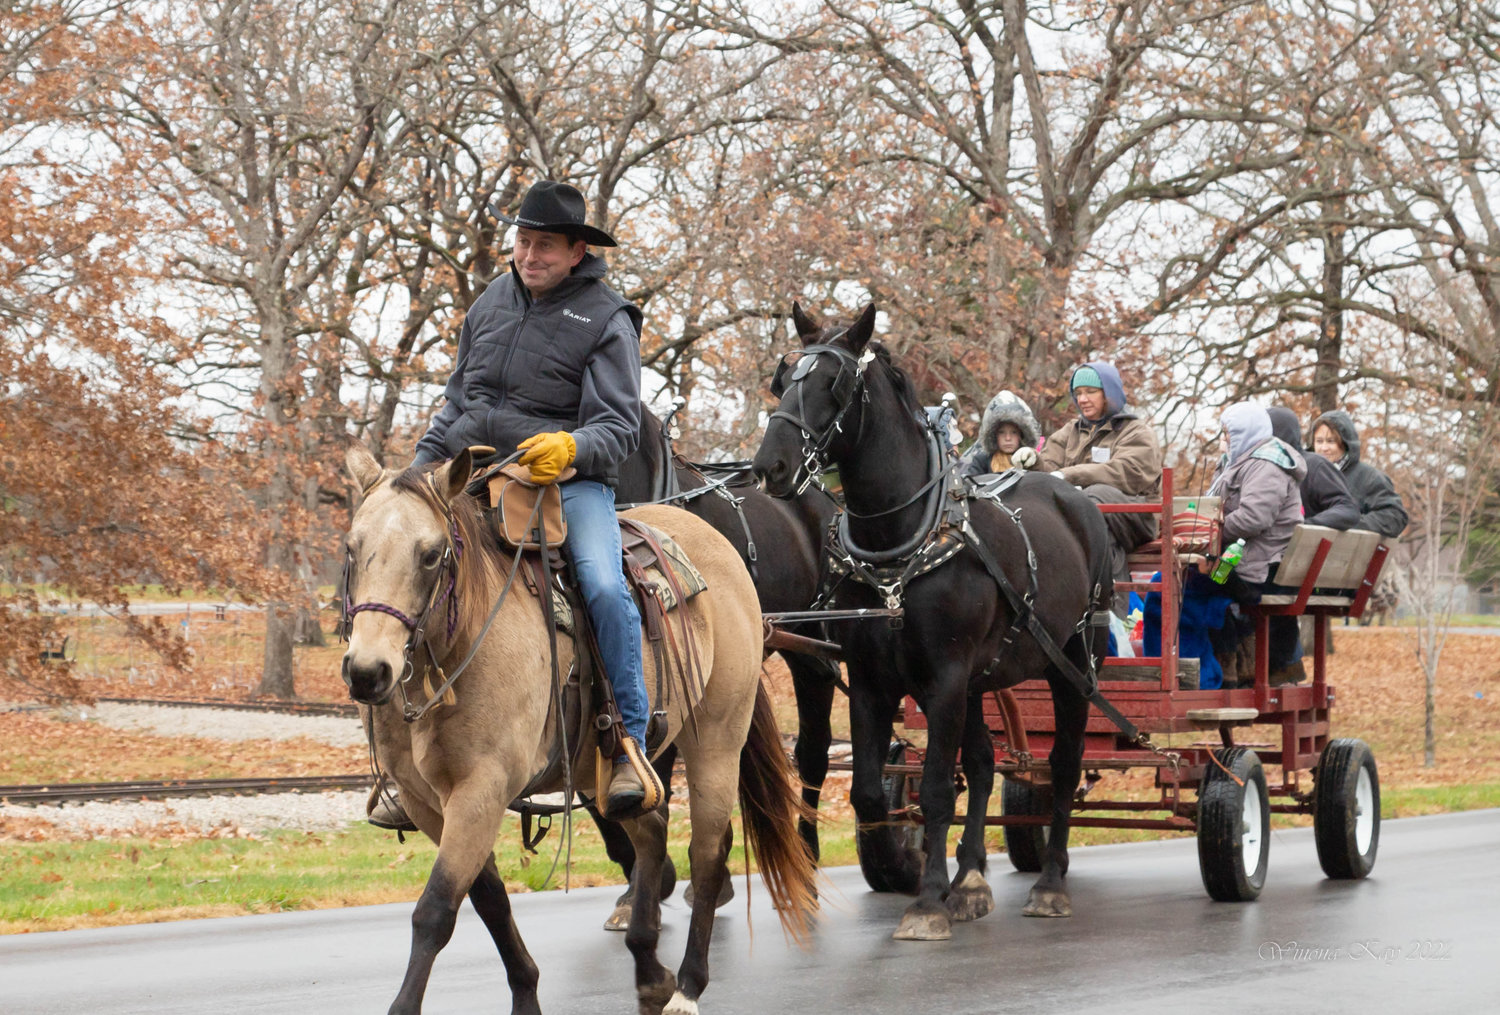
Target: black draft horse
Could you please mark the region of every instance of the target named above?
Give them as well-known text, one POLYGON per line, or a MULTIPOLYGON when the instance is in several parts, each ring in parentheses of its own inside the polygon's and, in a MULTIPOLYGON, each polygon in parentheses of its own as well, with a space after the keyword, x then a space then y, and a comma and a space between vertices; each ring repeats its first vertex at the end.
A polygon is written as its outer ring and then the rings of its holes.
MULTIPOLYGON (((823 537, 838 506, 817 486, 789 499, 772 498, 759 489, 747 468, 696 466, 674 455, 661 420, 643 404, 640 446, 622 465, 615 496, 619 505, 658 502, 670 503, 702 518, 730 541, 747 565, 758 594, 762 613, 801 611, 812 605, 818 591, 823 537)), ((829 767, 828 753, 832 740, 830 717, 840 671, 836 662, 800 652, 781 651, 793 679, 798 715, 798 735, 794 752, 804 803, 815 812, 829 767)), ((631 879, 633 875, 635 853, 621 826, 604 820, 590 807, 609 855, 631 879)), ((625 930, 633 898, 633 887, 620 897, 604 928, 625 930)), ((817 826, 803 817, 798 826, 815 859, 818 855, 817 826)), ((663 868, 660 888, 663 899, 672 892, 677 876, 669 856, 663 868)), ((669 781, 675 755, 669 752, 657 760, 664 783, 669 781)), ((789 624, 786 630, 821 638, 822 631, 789 624)), ((731 882, 725 878, 719 904, 733 896, 731 882)))
MULTIPOLYGON (((844 609, 890 606, 897 597, 905 612, 899 627, 883 619, 838 622, 838 637, 848 669, 854 768, 851 800, 858 820, 862 861, 895 890, 917 894, 894 936, 902 940, 942 940, 951 937, 951 922, 979 918, 994 907, 985 878, 985 813, 994 780, 993 745, 982 715, 982 693, 1041 676, 1052 689, 1057 732, 1050 759, 1053 805, 1046 861, 1023 912, 1033 916, 1068 916, 1072 910, 1064 882, 1071 803, 1079 782, 1088 705, 1083 689, 1065 677, 995 581, 969 540, 950 560, 892 590, 844 579, 835 590, 833 606, 844 609), (906 845, 891 826, 881 777, 898 704, 908 692, 926 713, 929 732, 920 790, 925 856, 906 845), (954 772, 961 746, 969 796, 956 876, 949 882, 946 836, 955 816, 954 772)), ((849 328, 820 328, 796 306, 792 318, 805 347, 792 367, 754 463, 755 473, 773 496, 795 491, 808 472, 837 465, 843 487, 846 513, 845 549, 899 574, 906 549, 920 543, 949 498, 931 433, 909 380, 873 336, 875 313, 872 305, 849 328)), ((1044 559, 1032 606, 1036 619, 1080 675, 1102 663, 1105 645, 1086 621, 1113 596, 1103 514, 1076 488, 1049 475, 1026 474, 1003 496, 1008 512, 980 497, 969 503, 971 531, 1015 590, 1031 589, 1037 566, 1030 547, 1044 559)))

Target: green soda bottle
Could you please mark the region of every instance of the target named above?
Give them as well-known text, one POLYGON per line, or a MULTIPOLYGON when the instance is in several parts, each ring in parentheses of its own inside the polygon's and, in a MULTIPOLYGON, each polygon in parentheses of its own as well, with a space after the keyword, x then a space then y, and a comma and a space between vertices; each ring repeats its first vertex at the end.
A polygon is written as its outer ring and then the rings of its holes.
POLYGON ((1212 581, 1218 584, 1224 584, 1230 574, 1241 560, 1246 542, 1242 539, 1237 539, 1224 550, 1210 575, 1212 581))

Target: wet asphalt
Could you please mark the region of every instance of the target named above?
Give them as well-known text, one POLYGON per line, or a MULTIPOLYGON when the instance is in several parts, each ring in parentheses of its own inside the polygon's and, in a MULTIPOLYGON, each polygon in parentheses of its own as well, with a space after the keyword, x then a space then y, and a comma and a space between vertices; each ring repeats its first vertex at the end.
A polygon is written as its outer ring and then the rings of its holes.
MULTIPOLYGON (((704 1013, 817 1013, 1340 1012, 1496 1011, 1500 996, 1500 809, 1384 822, 1375 872, 1364 881, 1336 882, 1322 877, 1309 828, 1273 832, 1266 890, 1254 904, 1215 903, 1201 889, 1194 839, 1075 849, 1069 883, 1076 916, 1063 920, 1025 919, 1019 914, 1034 876, 1014 873, 1003 856, 991 858, 996 911, 975 923, 956 926, 952 941, 926 944, 896 942, 889 937, 908 899, 868 892, 856 868, 830 869, 826 908, 810 950, 787 945, 758 881, 752 901, 753 934, 746 921, 744 877, 735 878, 739 896, 717 919, 704 1013)), ((0 937, 0 1010, 10 1015, 169 1013, 364 1013, 385 1011, 401 979, 409 937, 409 904, 0 937)), ((541 969, 542 1008, 556 1014, 634 1013, 631 964, 622 936, 599 930, 618 888, 515 896, 517 923, 541 969)), ((433 974, 424 1011, 434 1013, 505 1012, 511 1007, 502 967, 478 918, 466 909, 433 974)), ((675 967, 686 938, 687 912, 676 896, 664 907, 663 960, 675 967)))

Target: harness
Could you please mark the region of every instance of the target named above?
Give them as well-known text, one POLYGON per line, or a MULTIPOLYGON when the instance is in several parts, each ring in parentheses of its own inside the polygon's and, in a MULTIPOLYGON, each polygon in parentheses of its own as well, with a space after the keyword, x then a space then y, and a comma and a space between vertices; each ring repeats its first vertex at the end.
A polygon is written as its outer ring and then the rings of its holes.
POLYGON ((652 499, 615 505, 617 512, 643 506, 664 504, 683 505, 711 493, 723 498, 733 508, 746 542, 746 559, 752 581, 758 581, 758 548, 743 508, 744 498, 731 493, 730 487, 748 484, 752 476, 752 463, 748 461, 713 463, 693 463, 676 452, 673 441, 681 435, 673 419, 683 403, 679 398, 662 423, 661 440, 663 454, 661 468, 652 481, 652 499), (689 471, 702 481, 702 485, 689 490, 682 490, 677 474, 678 469, 689 471))
MULTIPOLYGON (((509 593, 521 566, 522 555, 518 553, 505 583, 490 613, 471 646, 468 654, 451 673, 445 674, 426 631, 428 618, 438 603, 447 599, 447 637, 451 639, 456 626, 457 606, 455 593, 458 561, 463 550, 463 541, 451 509, 443 508, 449 538, 424 609, 415 620, 394 606, 370 600, 350 607, 348 602, 349 586, 352 573, 352 558, 346 553, 343 575, 345 605, 339 637, 346 639, 354 617, 359 613, 369 611, 379 612, 397 619, 409 632, 403 651, 404 665, 397 686, 403 701, 402 713, 404 721, 411 723, 422 718, 441 702, 453 703, 452 685, 473 659, 509 593), (426 702, 419 706, 414 705, 407 691, 407 686, 415 674, 414 652, 419 644, 426 650, 428 661, 423 667, 423 689, 428 695, 426 702), (434 690, 428 676, 437 673, 440 685, 434 690)), ((536 526, 542 506, 539 498, 528 525, 536 526)))
MULTIPOLYGON (((1019 482, 1022 473, 1013 471, 982 483, 959 479, 953 461, 931 419, 924 412, 917 417, 928 437, 928 481, 901 505, 863 516, 845 509, 831 525, 825 545, 826 577, 814 607, 826 605, 843 582, 849 579, 872 588, 892 611, 901 609, 907 585, 951 560, 966 547, 972 550, 1009 605, 1014 619, 982 676, 994 672, 1021 631, 1031 635, 1057 670, 1134 743, 1150 746, 1148 738, 1100 693, 1093 661, 1094 639, 1105 624, 1102 582, 1095 582, 1088 609, 1072 630, 1085 636, 1089 649, 1087 671, 1072 662, 1036 614, 1039 562, 1019 509, 1008 506, 1002 496, 1019 482), (1027 588, 1024 594, 1017 590, 971 524, 971 504, 974 499, 988 499, 1015 526, 1026 549, 1027 588), (874 551, 856 546, 849 534, 849 516, 871 518, 892 514, 925 498, 929 501, 924 523, 911 538, 890 550, 874 551)), ((795 388, 798 411, 778 410, 771 418, 784 418, 800 428, 803 438, 803 469, 808 471, 800 491, 815 473, 824 471, 824 457, 834 434, 840 432, 845 414, 857 402, 869 399, 864 387, 864 368, 873 357, 872 351, 857 359, 850 351, 826 343, 806 347, 803 359, 778 366, 773 394, 779 380, 784 404, 795 388), (817 368, 816 355, 829 354, 840 363, 832 391, 840 408, 820 433, 804 421, 801 382, 817 368)), ((893 629, 903 626, 898 616, 889 619, 893 629)))

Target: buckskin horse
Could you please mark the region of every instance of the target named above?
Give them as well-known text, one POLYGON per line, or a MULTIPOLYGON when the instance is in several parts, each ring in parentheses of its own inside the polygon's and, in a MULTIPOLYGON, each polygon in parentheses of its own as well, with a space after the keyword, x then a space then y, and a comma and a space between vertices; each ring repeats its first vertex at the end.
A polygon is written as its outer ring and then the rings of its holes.
MULTIPOLYGON (((496 943, 511 987, 513 1012, 536 1013, 538 971, 514 923, 492 851, 505 808, 547 764, 551 745, 562 734, 545 617, 533 596, 504 594, 515 560, 501 548, 466 489, 472 467, 468 450, 433 471, 384 472, 366 448, 354 443, 345 455, 349 471, 364 492, 347 537, 351 626, 341 672, 353 699, 363 704, 377 758, 399 785, 403 802, 418 827, 439 845, 433 870, 415 909, 410 964, 391 1012, 418 1012, 435 956, 452 935, 458 907, 467 894, 496 943), (451 678, 452 702, 435 691, 416 709, 408 695, 430 660, 451 678)), ((796 829, 800 803, 767 697, 759 682, 763 637, 757 599, 745 567, 731 546, 703 521, 670 507, 650 507, 628 513, 675 539, 707 581, 707 588, 677 610, 686 609, 706 677, 699 702, 689 713, 684 694, 653 703, 667 712, 668 736, 684 762, 690 798, 692 871, 696 892, 684 959, 676 978, 658 962, 659 904, 657 877, 639 877, 626 942, 634 957, 638 1005, 642 1012, 692 1013, 708 980, 707 957, 732 808, 737 792, 747 836, 786 930, 798 938, 806 933, 816 902, 816 867, 796 829)), ((666 816, 657 810, 623 822, 645 871, 659 872, 666 846, 666 816)), ((573 655, 570 639, 557 640, 558 668, 566 674, 573 655)), ((572 772, 574 785, 592 786, 591 757, 572 772)), ((645 652, 648 690, 656 685, 652 653, 645 652)))
MULTIPOLYGON (((748 463, 701 464, 688 462, 674 453, 662 421, 643 405, 640 445, 621 467, 616 499, 623 505, 646 502, 674 504, 705 520, 730 541, 747 565, 764 613, 803 611, 812 605, 818 591, 822 540, 838 506, 819 487, 787 500, 770 497, 756 486, 748 463)), ((798 713, 798 733, 794 754, 808 815, 815 813, 829 766, 828 752, 832 742, 830 719, 839 672, 837 663, 816 655, 781 649, 792 678, 798 713)), ((631 876, 635 859, 627 837, 594 814, 610 856, 631 876)), ((632 896, 627 890, 605 924, 606 929, 624 930, 632 896)), ((820 854, 815 821, 803 816, 798 825, 815 858, 820 854)), ((663 896, 670 893, 676 875, 668 858, 662 881, 663 896)), ((821 636, 821 629, 806 630, 809 625, 787 624, 785 630, 821 636)), ((670 777, 670 755, 664 755, 658 767, 664 782, 670 777)), ((721 905, 733 893, 726 880, 721 905)))
POLYGON ((1054 794, 1046 861, 1023 912, 1036 917, 1072 914, 1065 883, 1070 803, 1079 783, 1090 682, 1106 648, 1091 621, 1112 596, 1104 517, 1081 492, 1053 476, 1011 473, 993 485, 1010 485, 1002 496, 970 498, 958 484, 908 379, 873 337, 873 305, 848 328, 820 328, 797 306, 792 317, 805 348, 783 360, 772 390, 781 397, 753 463, 756 474, 772 495, 789 495, 828 465, 838 466, 846 510, 830 549, 834 607, 901 607, 900 620, 840 621, 835 627, 848 669, 854 770, 851 796, 867 879, 916 896, 893 936, 902 940, 943 940, 951 936, 951 922, 980 918, 994 907, 985 874, 984 819, 994 779, 993 744, 983 719, 980 694, 1037 677, 1049 681, 1058 731, 1049 757, 1054 794), (926 713, 929 731, 920 789, 924 850, 908 847, 891 825, 882 771, 898 705, 908 692, 926 713), (961 746, 968 789, 967 816, 957 851, 958 871, 949 882, 946 835, 955 815, 954 771, 961 746), (1040 574, 1035 552, 1045 553, 1045 574, 1040 574))

